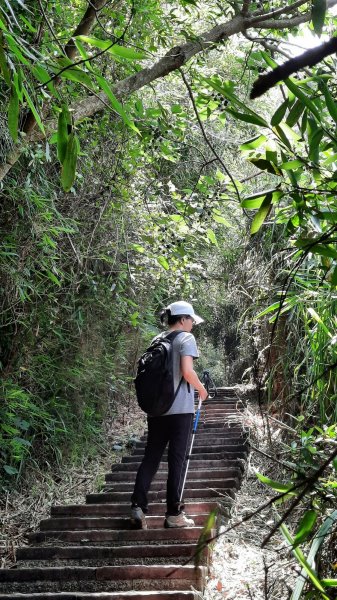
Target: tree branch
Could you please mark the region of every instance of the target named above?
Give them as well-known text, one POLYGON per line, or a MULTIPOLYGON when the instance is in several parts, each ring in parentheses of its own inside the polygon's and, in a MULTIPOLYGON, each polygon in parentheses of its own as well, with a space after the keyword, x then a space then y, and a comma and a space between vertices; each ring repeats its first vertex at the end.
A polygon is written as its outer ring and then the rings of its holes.
MULTIPOLYGON (((241 33, 252 27, 259 29, 265 28, 274 29, 292 28, 311 19, 311 11, 300 16, 288 19, 272 20, 264 20, 264 15, 255 15, 249 18, 244 17, 240 14, 233 17, 230 21, 217 25, 194 40, 173 48, 163 57, 155 63, 152 67, 146 68, 115 84, 113 88, 114 94, 120 99, 129 95, 158 79, 164 77, 178 69, 188 62, 194 56, 202 52, 211 50, 219 43, 236 34, 241 33)), ((104 103, 108 101, 103 91, 95 96, 91 96, 71 107, 75 122, 91 116, 104 109, 104 103)), ((105 0, 95 0, 90 5, 75 32, 88 33, 94 25, 96 12, 104 5, 105 0)), ((0 166, 0 180, 1 182, 20 157, 23 150, 23 145, 16 145, 8 156, 5 163, 0 166)), ((35 129, 35 122, 30 121, 25 128, 25 144, 39 140, 43 138, 43 134, 35 129)), ((302 0, 284 8, 282 14, 290 14, 298 6, 303 4, 302 0)), ((56 129, 56 121, 53 119, 46 123, 46 130, 48 134, 56 129)), ((67 42, 68 52, 72 53, 72 43, 67 42)), ((330 0, 329 6, 337 5, 337 0, 330 0)))

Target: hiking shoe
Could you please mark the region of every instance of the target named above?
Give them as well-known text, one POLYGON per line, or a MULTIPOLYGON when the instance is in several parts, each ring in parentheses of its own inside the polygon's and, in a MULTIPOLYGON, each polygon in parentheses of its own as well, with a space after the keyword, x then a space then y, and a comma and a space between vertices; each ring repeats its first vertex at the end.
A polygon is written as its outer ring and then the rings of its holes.
POLYGON ((147 529, 147 525, 145 515, 143 511, 140 507, 136 506, 131 508, 131 513, 130 517, 131 527, 135 529, 147 529))
POLYGON ((190 527, 194 527, 195 525, 193 519, 189 518, 187 518, 185 514, 183 512, 177 515, 171 515, 167 516, 164 522, 164 527, 167 528, 175 528, 190 527))

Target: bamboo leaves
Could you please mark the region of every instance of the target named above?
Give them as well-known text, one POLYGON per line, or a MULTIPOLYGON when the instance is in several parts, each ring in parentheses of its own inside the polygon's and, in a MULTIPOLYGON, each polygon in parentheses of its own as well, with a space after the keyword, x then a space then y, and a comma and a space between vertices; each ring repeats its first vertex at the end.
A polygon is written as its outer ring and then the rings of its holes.
POLYGON ((57 142, 57 155, 60 162, 62 164, 65 158, 66 151, 68 138, 69 133, 71 129, 71 120, 69 111, 67 106, 63 105, 60 113, 58 119, 57 142))
POLYGON ((11 93, 8 108, 8 123, 9 131, 14 142, 16 143, 18 139, 18 134, 19 112, 19 98, 16 89, 13 84, 11 88, 11 93))
POLYGON ((129 60, 141 60, 145 58, 145 53, 143 52, 135 51, 134 49, 125 47, 118 44, 109 40, 102 40, 97 38, 80 35, 75 38, 81 42, 84 42, 90 45, 98 48, 111 54, 115 57, 122 58, 129 60))
POLYGON ((327 8, 327 4, 326 0, 313 0, 312 3, 311 17, 315 32, 319 35, 321 35, 323 26, 324 24, 325 16, 327 8))
POLYGON ((62 166, 61 175, 61 184, 65 192, 69 192, 75 180, 77 160, 79 149, 79 141, 77 136, 72 128, 70 113, 66 105, 63 105, 58 119, 57 142, 57 152, 58 158, 62 166))
POLYGON ((76 134, 72 131, 68 137, 64 160, 62 164, 61 177, 61 181, 63 189, 67 192, 70 191, 75 179, 76 171, 77 160, 79 149, 79 142, 76 134))

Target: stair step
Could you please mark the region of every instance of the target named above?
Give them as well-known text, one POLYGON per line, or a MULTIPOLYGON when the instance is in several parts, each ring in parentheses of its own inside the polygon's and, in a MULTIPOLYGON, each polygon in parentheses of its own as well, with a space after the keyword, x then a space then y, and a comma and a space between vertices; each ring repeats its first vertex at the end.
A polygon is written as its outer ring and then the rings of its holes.
MULTIPOLYGON (((108 517, 64 517, 45 519, 40 522, 40 531, 55 530, 72 530, 103 529, 118 529, 127 530, 132 529, 129 516, 122 517, 120 516, 112 516, 108 517)), ((164 517, 162 516, 148 516, 147 519, 148 527, 151 529, 162 528, 164 517)), ((189 515, 194 521, 197 526, 203 526, 208 514, 202 514, 193 515, 189 513, 189 515)))
POLYGON ((30 591, 34 590, 43 591, 71 591, 75 589, 79 591, 115 591, 125 589, 126 584, 135 590, 144 588, 144 582, 147 590, 184 589, 189 590, 192 584, 194 588, 201 590, 207 571, 205 567, 190 565, 185 566, 172 564, 173 565, 135 565, 119 566, 85 567, 78 566, 66 567, 33 568, 19 569, 0 569, 0 581, 5 592, 18 591, 30 591))
MULTIPOLYGON (((228 453, 235 452, 248 452, 247 444, 241 443, 237 444, 215 445, 210 446, 204 445, 193 446, 192 456, 202 454, 208 455, 212 453, 219 453, 224 452, 228 453)), ((143 446, 137 445, 132 451, 132 456, 140 455, 141 456, 144 454, 145 444, 141 445, 143 446)), ((164 452, 163 458, 167 456, 167 451, 164 452)))
MULTIPOLYGON (((52 517, 71 516, 97 516, 125 515, 129 516, 130 512, 130 502, 123 503, 119 502, 116 504, 112 502, 111 503, 99 504, 71 504, 51 507, 51 513, 52 517)), ((218 502, 211 501, 199 502, 189 502, 185 504, 186 513, 195 515, 200 513, 207 514, 212 510, 216 509, 221 510, 221 506, 218 502)), ((149 506, 149 515, 153 515, 164 514, 163 509, 163 503, 152 502, 149 506)))
MULTIPOLYGON (((235 460, 235 458, 241 458, 246 452, 244 446, 242 450, 236 450, 233 452, 219 451, 221 452, 206 452, 194 451, 197 449, 193 449, 193 453, 190 457, 191 462, 189 466, 193 467, 194 461, 199 460, 225 460, 223 459, 235 460)), ((130 456, 124 456, 120 464, 123 464, 140 460, 141 460, 143 455, 141 453, 137 454, 133 454, 130 456)), ((162 462, 167 462, 167 453, 162 456, 162 462)))
MULTIPOLYGON (((237 488, 229 488, 221 487, 223 488, 211 489, 203 488, 186 490, 186 497, 184 494, 184 502, 188 502, 190 499, 217 498, 221 499, 221 497, 234 497, 237 488)), ((116 502, 117 501, 127 502, 130 498, 130 492, 124 492, 111 491, 99 494, 90 494, 91 499, 94 503, 102 501, 116 502)), ((150 491, 148 495, 149 503, 161 500, 164 502, 166 497, 166 489, 150 491)))
POLYGON ((171 591, 143 591, 97 592, 56 592, 36 593, 32 592, 24 594, 17 593, 7 594, 0 594, 0 600, 197 600, 201 598, 197 592, 178 590, 171 591))
POLYGON ((37 546, 25 547, 17 550, 17 561, 35 560, 42 561, 74 559, 82 560, 86 559, 90 559, 94 561, 99 560, 125 559, 137 557, 140 553, 142 558, 161 558, 163 557, 173 559, 180 557, 188 558, 195 553, 196 547, 194 543, 187 543, 183 544, 151 544, 134 545, 106 547, 90 546, 37 546))
MULTIPOLYGON (((199 432, 196 436, 194 442, 194 446, 205 445, 209 442, 213 445, 236 444, 242 444, 246 440, 246 436, 242 433, 242 429, 240 435, 237 433, 230 434, 225 432, 222 428, 220 432, 202 433, 199 432)), ((143 435, 138 442, 136 442, 137 447, 145 446, 147 439, 147 435, 143 435)))
POLYGON ((64 531, 60 530, 35 532, 29 534, 29 541, 38 543, 56 539, 63 542, 79 543, 85 545, 89 543, 121 543, 129 542, 138 543, 151 542, 155 543, 159 541, 163 543, 166 541, 173 542, 187 541, 196 542, 202 531, 203 527, 193 527, 191 528, 171 529, 157 528, 159 529, 136 530, 124 530, 126 531, 101 529, 95 530, 72 530, 64 531))
MULTIPOLYGON (((193 461, 193 465, 190 465, 190 470, 195 469, 204 468, 220 468, 221 466, 224 468, 234 468, 238 466, 236 460, 218 459, 220 460, 199 460, 197 459, 193 461)), ((133 471, 137 471, 138 468, 141 462, 141 459, 128 463, 120 463, 112 465, 112 472, 117 472, 127 470, 133 471)), ((167 466, 165 463, 161 463, 159 467, 159 471, 167 472, 167 466)), ((107 476, 111 475, 110 472, 107 476)))
MULTIPOLYGON (((189 470, 187 474, 187 483, 191 480, 195 480, 197 474, 198 479, 202 480, 210 478, 214 479, 221 478, 225 479, 229 477, 241 477, 242 472, 239 463, 235 469, 224 469, 223 467, 204 470, 199 469, 196 471, 193 469, 189 470)), ((113 471, 106 475, 106 481, 112 482, 123 481, 135 481, 137 471, 136 469, 132 470, 126 469, 127 470, 113 471)), ((161 481, 166 482, 167 476, 167 470, 159 470, 155 476, 152 482, 161 481)))
MULTIPOLYGON (((193 480, 190 479, 186 481, 185 490, 186 490, 185 494, 188 495, 187 490, 194 489, 199 489, 203 488, 207 489, 216 488, 239 488, 239 478, 230 478, 212 479, 208 478, 203 480, 199 479, 193 480)), ((130 480, 131 481, 117 482, 110 482, 104 487, 104 491, 119 491, 121 492, 128 491, 132 493, 134 486, 134 481, 130 480)), ((151 490, 155 491, 163 489, 163 482, 159 480, 151 482, 151 490)))
MULTIPOLYGON (((63 516, 93 516, 98 515, 102 516, 121 515, 130 515, 130 502, 126 503, 111 503, 99 504, 71 505, 51 506, 51 515, 56 517, 63 516)), ((216 509, 220 510, 222 506, 218 503, 213 501, 207 501, 203 502, 190 502, 185 504, 185 509, 188 514, 209 514, 210 511, 216 509)), ((164 507, 163 503, 152 503, 149 506, 149 515, 153 515, 164 514, 164 507)))

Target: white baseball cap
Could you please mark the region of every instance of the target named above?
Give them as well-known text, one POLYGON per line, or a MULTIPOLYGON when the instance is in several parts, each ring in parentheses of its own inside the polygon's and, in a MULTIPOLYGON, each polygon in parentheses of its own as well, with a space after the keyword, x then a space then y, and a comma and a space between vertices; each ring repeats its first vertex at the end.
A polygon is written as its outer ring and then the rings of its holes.
POLYGON ((170 310, 172 316, 185 315, 191 316, 194 320, 197 325, 205 321, 194 312, 193 306, 189 303, 184 301, 178 301, 174 302, 167 306, 167 309, 170 310))

